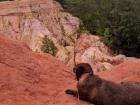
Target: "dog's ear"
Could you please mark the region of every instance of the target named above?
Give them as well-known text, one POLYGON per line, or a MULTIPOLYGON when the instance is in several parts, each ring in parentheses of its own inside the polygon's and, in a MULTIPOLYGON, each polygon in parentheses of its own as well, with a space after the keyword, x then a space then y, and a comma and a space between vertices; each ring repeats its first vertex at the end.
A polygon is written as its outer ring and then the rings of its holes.
POLYGON ((89 73, 94 74, 91 66, 87 63, 82 63, 75 65, 75 67, 73 68, 73 72, 76 73, 76 71, 80 68, 84 70, 83 73, 89 73))
POLYGON ((91 73, 89 74, 94 75, 94 73, 90 64, 86 63, 84 64, 85 72, 91 73))
POLYGON ((75 74, 76 72, 79 68, 79 67, 83 66, 80 64, 78 64, 74 66, 73 71, 75 74))
POLYGON ((82 66, 78 66, 76 69, 75 73, 76 75, 77 80, 79 80, 79 79, 84 73, 84 68, 82 66))

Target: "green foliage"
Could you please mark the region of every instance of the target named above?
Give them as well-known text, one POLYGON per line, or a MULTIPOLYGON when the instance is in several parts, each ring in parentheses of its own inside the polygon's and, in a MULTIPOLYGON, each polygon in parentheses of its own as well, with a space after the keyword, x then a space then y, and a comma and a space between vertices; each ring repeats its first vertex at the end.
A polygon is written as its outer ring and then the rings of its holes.
POLYGON ((55 45, 52 40, 46 37, 44 37, 42 42, 43 44, 41 48, 41 49, 43 52, 53 54, 51 55, 55 56, 58 50, 56 46, 55 45))
POLYGON ((121 52, 129 56, 138 56, 140 57, 140 13, 140 0, 65 0, 64 4, 64 8, 68 11, 72 13, 73 15, 77 16, 82 20, 84 25, 92 34, 96 34, 100 35, 105 43, 106 44, 115 52, 121 52))

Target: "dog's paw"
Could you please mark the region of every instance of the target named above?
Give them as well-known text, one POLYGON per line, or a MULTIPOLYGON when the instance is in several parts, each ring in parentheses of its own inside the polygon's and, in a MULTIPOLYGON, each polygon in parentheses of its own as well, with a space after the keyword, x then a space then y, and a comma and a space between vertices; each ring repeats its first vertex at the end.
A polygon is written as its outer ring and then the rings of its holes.
POLYGON ((78 92, 74 90, 68 89, 64 91, 66 92, 64 93, 69 94, 74 96, 78 96, 78 92))
POLYGON ((74 92, 72 90, 68 89, 64 91, 66 92, 64 93, 68 94, 72 94, 74 92))

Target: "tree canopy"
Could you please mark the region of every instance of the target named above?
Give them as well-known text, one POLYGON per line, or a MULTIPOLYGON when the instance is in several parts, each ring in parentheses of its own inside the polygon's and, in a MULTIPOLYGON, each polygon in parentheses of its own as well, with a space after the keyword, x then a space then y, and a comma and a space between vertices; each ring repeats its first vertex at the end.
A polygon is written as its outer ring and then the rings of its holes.
POLYGON ((74 15, 78 17, 83 21, 84 27, 88 30, 93 34, 100 35, 105 43, 107 45, 116 53, 122 53, 127 55, 128 56, 135 56, 140 57, 140 0, 65 0, 64 3, 64 9, 70 12, 74 15))

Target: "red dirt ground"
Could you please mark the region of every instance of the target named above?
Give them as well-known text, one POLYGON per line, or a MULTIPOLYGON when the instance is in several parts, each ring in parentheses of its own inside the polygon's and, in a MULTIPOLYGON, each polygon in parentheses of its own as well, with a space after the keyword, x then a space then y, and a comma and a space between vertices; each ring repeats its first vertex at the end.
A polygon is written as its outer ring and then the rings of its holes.
MULTIPOLYGON (((50 55, 46 54, 41 54, 33 52, 23 43, 4 38, 2 34, 0 36, 0 105, 75 105, 76 101, 76 98, 69 96, 64 93, 64 90, 68 88, 75 88, 75 85, 76 81, 74 80, 74 76, 71 70, 58 60, 50 55)), ((108 71, 102 72, 97 75, 99 75, 103 78, 116 82, 125 81, 135 80, 140 81, 140 60, 136 60, 134 61, 128 61, 116 67, 114 67, 112 71, 108 71)), ((81 105, 91 105, 91 104, 84 102, 81 101, 81 105)))
POLYGON ((128 81, 139 81, 140 83, 140 59, 135 60, 127 61, 119 65, 114 67, 111 71, 105 71, 98 73, 98 75, 105 79, 110 80, 115 82, 128 81))

